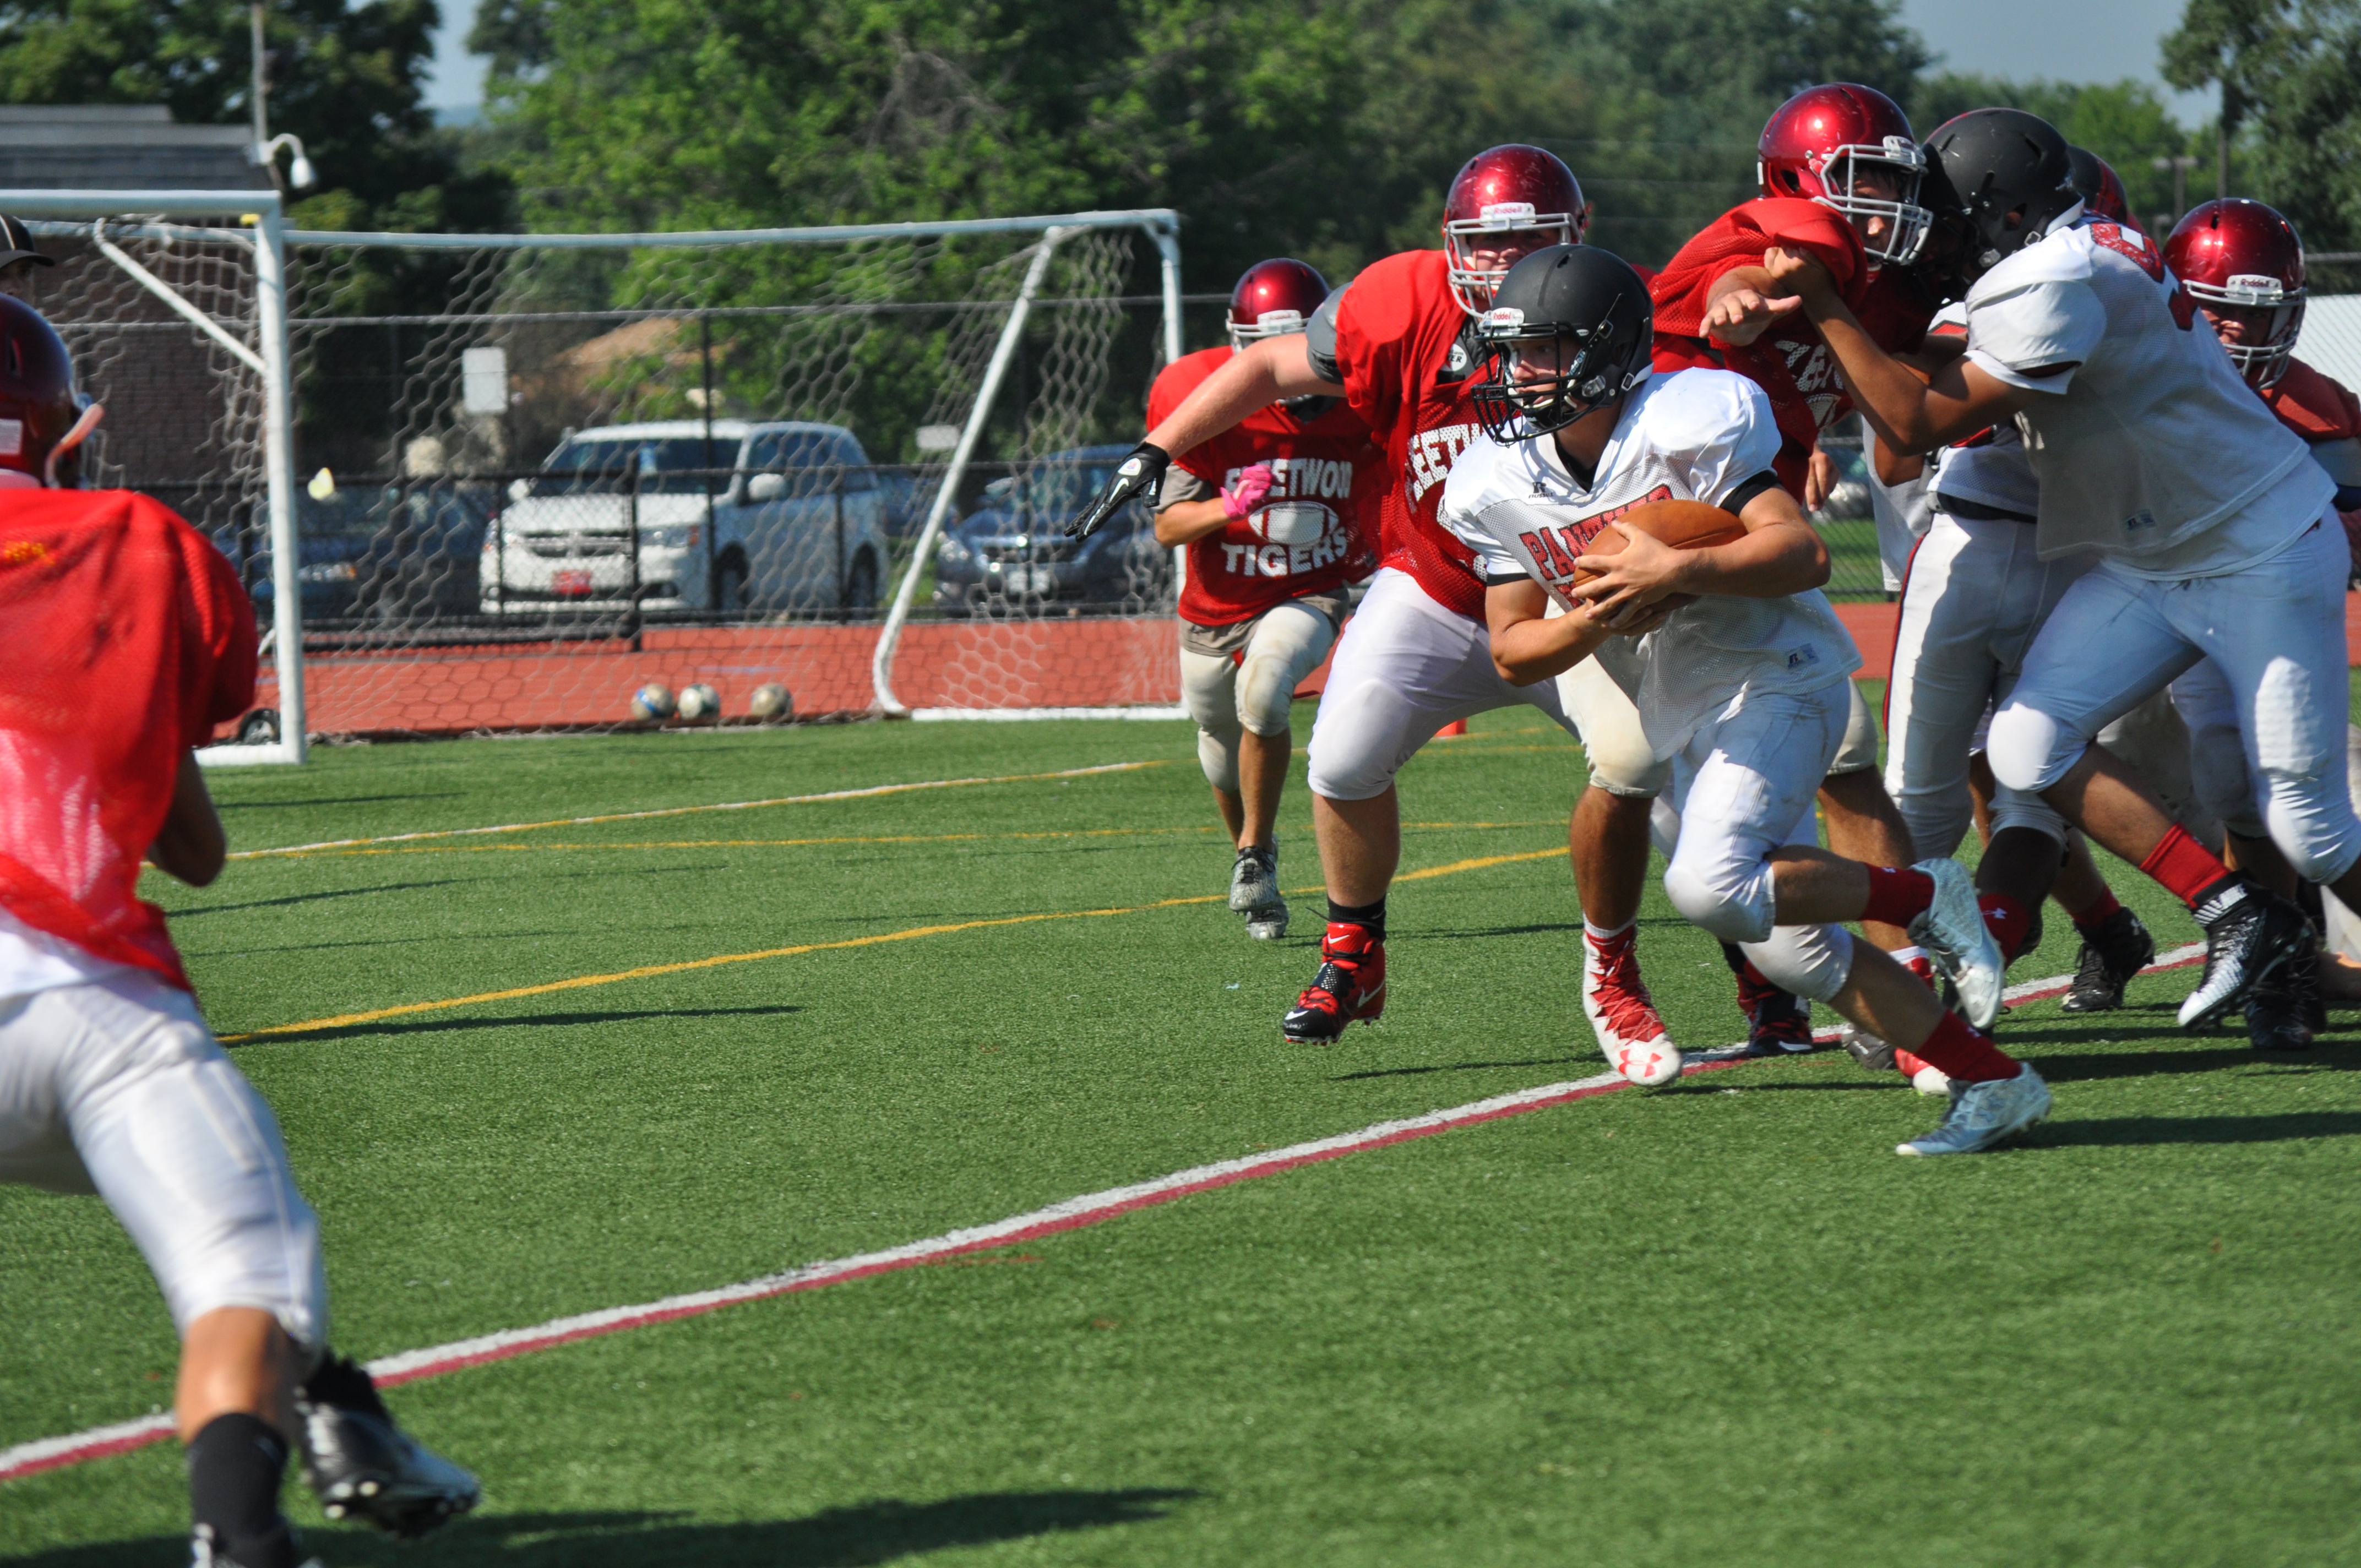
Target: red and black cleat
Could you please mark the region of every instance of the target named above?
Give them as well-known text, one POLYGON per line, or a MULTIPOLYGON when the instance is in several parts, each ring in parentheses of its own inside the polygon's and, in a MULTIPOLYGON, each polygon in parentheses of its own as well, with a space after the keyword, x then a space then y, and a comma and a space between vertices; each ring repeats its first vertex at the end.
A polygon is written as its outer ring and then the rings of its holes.
POLYGON ((1333 1043, 1353 1021, 1374 1023, 1381 1016, 1386 998, 1385 962, 1382 942, 1372 939, 1366 927, 1330 922, 1321 945, 1322 964, 1312 984, 1300 994, 1296 1003, 1282 1018, 1283 1036, 1291 1043, 1333 1043))
POLYGON ((1749 1027, 1744 1049, 1750 1058, 1809 1053, 1816 1046, 1810 1020, 1810 1005, 1800 997, 1776 986, 1760 972, 1735 944, 1723 943, 1723 954, 1737 979, 1738 1003, 1749 1027))

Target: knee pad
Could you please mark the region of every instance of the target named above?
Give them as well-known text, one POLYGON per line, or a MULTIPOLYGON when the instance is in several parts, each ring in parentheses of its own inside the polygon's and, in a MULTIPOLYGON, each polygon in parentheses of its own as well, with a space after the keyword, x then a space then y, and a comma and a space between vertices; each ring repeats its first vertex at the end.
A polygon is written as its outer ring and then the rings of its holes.
POLYGON ((1699 867, 1676 860, 1665 873, 1664 887, 1669 900, 1683 916, 1719 939, 1742 945, 1764 941, 1772 934, 1773 911, 1769 864, 1761 861, 1747 866, 1722 865, 1699 867))
POLYGON ((1838 753, 1827 771, 1831 776, 1867 770, 1877 766, 1879 738, 1876 721, 1857 685, 1847 681, 1850 707, 1846 729, 1838 753))
POLYGON ((2013 828, 2026 828, 2040 832, 2063 848, 2066 842, 2068 825, 2060 813, 2038 795, 2004 786, 1997 791, 1992 804, 1991 825, 1994 836, 2013 828))
POLYGON ((1241 790, 1238 759, 1239 730, 1233 729, 1224 735, 1201 727, 1198 733, 1197 751, 1202 768, 1209 785, 1235 795, 1241 790))
POLYGON ((2066 727, 2052 717, 2013 701, 1993 717, 1986 752, 1998 784, 2035 795, 2053 785, 2070 771, 2090 744, 2090 738, 2066 727))
POLYGON ((1235 703, 1238 725, 1265 738, 1283 732, 1290 728, 1295 677, 1292 661, 1283 653, 1250 652, 1240 667, 1237 674, 1235 703))
POLYGON ((2295 775, 2267 771, 2268 794, 2265 810, 2268 836, 2304 880, 2323 884, 2337 881, 2361 859, 2361 818, 2356 818, 2342 769, 2321 775, 2295 775))
POLYGON ((1740 944, 1746 955, 1764 977, 1786 991, 1817 1003, 1828 1003, 1847 981, 1853 960, 1853 936, 1839 926, 1778 926, 1763 941, 1740 944))
POLYGON ((1659 797, 1673 780, 1673 764, 1670 759, 1660 762, 1645 747, 1592 746, 1586 740, 1585 750, 1589 767, 1589 782, 1612 795, 1631 798, 1659 797))

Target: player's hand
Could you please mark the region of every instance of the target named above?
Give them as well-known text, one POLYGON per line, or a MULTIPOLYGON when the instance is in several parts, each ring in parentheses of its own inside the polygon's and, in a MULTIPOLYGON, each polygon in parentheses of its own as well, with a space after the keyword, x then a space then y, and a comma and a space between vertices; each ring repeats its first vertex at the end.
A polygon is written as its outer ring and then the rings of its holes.
POLYGON ((1801 297, 1769 298, 1751 288, 1738 287, 1720 296, 1706 311, 1701 320, 1708 338, 1734 346, 1749 345, 1777 323, 1804 308, 1801 297))
POLYGON ((1246 518, 1260 506, 1274 483, 1273 470, 1266 464, 1257 463, 1241 470, 1232 487, 1222 491, 1224 516, 1232 521, 1240 521, 1246 518))
POLYGON ((1582 555, 1574 563, 1579 571, 1598 573, 1591 580, 1578 584, 1571 591, 1573 597, 1587 603, 1610 630, 1622 630, 1626 616, 1660 602, 1676 591, 1675 576, 1681 565, 1681 553, 1620 521, 1607 524, 1627 541, 1622 551, 1613 555, 1582 555))
POLYGON ((1825 506, 1837 480, 1837 469, 1832 458, 1821 448, 1815 446, 1808 458, 1802 502, 1807 510, 1817 510, 1825 506))
POLYGON ((1821 261, 1806 254, 1792 253, 1777 246, 1765 250, 1762 265, 1774 281, 1795 291, 1792 302, 1798 307, 1821 305, 1837 298, 1834 280, 1821 261))
POLYGON ((1125 506, 1145 496, 1153 506, 1171 461, 1170 453, 1143 441, 1116 467, 1115 478, 1064 531, 1064 537, 1074 540, 1087 539, 1125 506))
POLYGON ((1661 628, 1675 611, 1696 601, 1697 595, 1675 593, 1656 601, 1626 610, 1600 622, 1615 634, 1633 639, 1643 637, 1661 628))

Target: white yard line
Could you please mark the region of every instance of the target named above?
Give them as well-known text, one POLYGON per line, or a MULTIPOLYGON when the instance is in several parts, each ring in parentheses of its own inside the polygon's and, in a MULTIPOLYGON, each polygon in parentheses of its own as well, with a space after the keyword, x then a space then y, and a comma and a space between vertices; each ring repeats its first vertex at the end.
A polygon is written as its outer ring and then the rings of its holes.
MULTIPOLYGON (((1521 1115, 1629 1087, 1620 1074, 1608 1074, 1543 1085, 1239 1158, 1194 1167, 1147 1181, 1082 1195, 984 1225, 960 1229, 892 1248, 815 1263, 733 1285, 587 1313, 388 1356, 368 1364, 373 1378, 390 1387, 588 1339, 706 1313, 739 1303, 810 1290, 1099 1223, 1137 1210, 1309 1165, 1507 1117, 1521 1115)), ((139 1448, 170 1435, 174 1423, 168 1413, 0 1449, 0 1482, 139 1448)), ((2008 988, 2003 998, 2010 1005, 2059 994, 2071 984, 2071 976, 2056 976, 2008 988)), ((2202 958, 2202 945, 2191 945, 2162 954, 2148 972, 2184 966, 2202 958)), ((1742 1059, 1693 1060, 1690 1074, 1742 1065, 1742 1059)))
POLYGON ((1169 765, 1165 760, 1104 764, 1047 773, 927 781, 861 787, 785 797, 645 810, 454 829, 417 831, 392 835, 332 840, 235 852, 226 858, 236 860, 290 855, 328 850, 462 837, 512 833, 537 829, 836 801, 914 792, 1014 783, 1065 779, 1142 770, 1169 765))

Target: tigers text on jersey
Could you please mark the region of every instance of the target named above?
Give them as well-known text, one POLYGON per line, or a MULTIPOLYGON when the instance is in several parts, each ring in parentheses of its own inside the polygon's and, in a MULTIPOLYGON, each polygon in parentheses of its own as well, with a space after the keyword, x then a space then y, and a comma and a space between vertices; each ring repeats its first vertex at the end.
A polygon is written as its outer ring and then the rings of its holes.
POLYGON ((1821 434, 1854 407, 1837 373, 1837 362, 1817 329, 1797 312, 1779 320, 1750 345, 1717 344, 1705 335, 1703 320, 1715 282, 1736 268, 1763 266, 1764 253, 1773 246, 1813 258, 1828 271, 1845 302, 1872 338, 1890 352, 1915 348, 1925 333, 1928 314, 1897 269, 1874 270, 1847 217, 1807 199, 1760 198, 1733 208, 1689 240, 1649 285, 1655 308, 1653 361, 1660 372, 1706 367, 1729 368, 1754 381, 1768 396, 1784 443, 1774 469, 1791 493, 1802 494, 1806 463, 1821 434))
MULTIPOLYGON (((1722 504, 1771 466, 1781 440, 1768 400, 1753 381, 1726 370, 1694 369, 1654 376, 1630 394, 1587 487, 1569 472, 1552 436, 1504 444, 1484 436, 1461 455, 1446 485, 1442 518, 1494 576, 1529 576, 1567 607, 1575 559, 1612 519, 1645 501, 1671 499, 1722 504)), ((1748 691, 1807 691, 1844 679, 1861 665, 1860 654, 1823 594, 1816 589, 1779 599, 1707 596, 1672 613, 1663 627, 1641 639, 1612 638, 1594 655, 1637 706, 1649 743, 1659 760, 1676 753, 1696 729, 1748 691)))
POLYGON ((2093 550, 2134 574, 2176 579, 2232 572, 2284 548, 2320 518, 2334 490, 2306 448, 2253 393, 2145 234, 2100 221, 2061 230, 2016 251, 1978 280, 1968 293, 1968 356, 1995 378, 2039 393, 2016 417, 2039 488, 2038 549, 2042 558, 2093 550))
POLYGON ((1438 604, 1472 620, 1482 618, 1483 585, 1466 548, 1437 519, 1444 480, 1458 455, 1482 433, 1471 396, 1484 371, 1469 317, 1449 288, 1442 251, 1415 251, 1390 256, 1368 267, 1323 306, 1310 331, 1314 368, 1345 386, 1349 404, 1385 451, 1390 472, 1379 504, 1383 519, 1382 564, 1407 572, 1438 604))
MULTIPOLYGON (((1269 466, 1274 480, 1258 510, 1190 545, 1179 612, 1180 619, 1200 626, 1228 626, 1253 620, 1281 602, 1311 594, 1333 593, 1375 570, 1379 492, 1384 488, 1385 463, 1360 418, 1342 403, 1329 403, 1307 422, 1280 403, 1258 411, 1235 427, 1175 457, 1158 507, 1213 498, 1234 484, 1242 469, 1257 463, 1269 466)), ((1161 371, 1150 390, 1147 422, 1151 430, 1177 409, 1191 392, 1233 356, 1226 345, 1185 356, 1161 371)))

